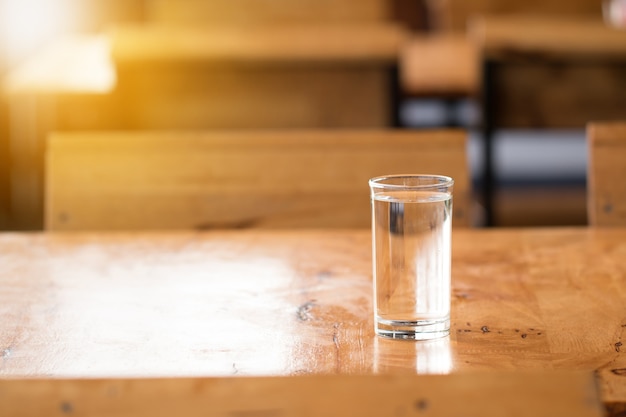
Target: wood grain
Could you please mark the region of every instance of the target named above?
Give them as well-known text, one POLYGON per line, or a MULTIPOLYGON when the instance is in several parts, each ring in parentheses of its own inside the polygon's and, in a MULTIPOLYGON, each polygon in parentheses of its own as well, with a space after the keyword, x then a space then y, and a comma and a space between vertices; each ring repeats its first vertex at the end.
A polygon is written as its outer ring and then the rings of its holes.
POLYGON ((258 227, 371 227, 368 179, 380 175, 408 173, 430 173, 448 175, 455 179, 454 208, 455 224, 466 227, 471 222, 469 173, 466 154, 466 134, 459 130, 407 131, 395 130, 354 130, 282 131, 163 132, 93 133, 55 134, 48 143, 46 182, 46 227, 51 230, 108 229, 144 229, 258 227))
POLYGON ((501 372, 497 373, 417 376, 398 375, 372 376, 326 376, 170 379, 56 380, 0 380, 0 396, 12 400, 0 402, 0 412, 6 416, 53 416, 70 414, 74 416, 170 416, 174 414, 188 416, 225 416, 256 415, 272 417, 327 416, 341 416, 354 415, 375 417, 388 415, 391 409, 398 415, 427 413, 432 416, 470 415, 493 416, 511 415, 534 417, 572 416, 589 417, 603 415, 592 373, 526 373, 501 372))
POLYGON ((369 231, 321 230, 262 230, 195 232, 1 234, 0 239, 0 374, 6 378, 81 378, 279 376, 318 374, 448 374, 502 371, 593 371, 597 376, 603 403, 612 410, 623 410, 626 403, 624 340, 626 292, 626 228, 521 229, 457 229, 453 232, 451 336, 423 343, 398 342, 374 336, 371 297, 371 235, 369 231))
POLYGON ((622 180, 626 174, 626 123, 620 122, 595 122, 589 124, 587 128, 588 152, 588 203, 589 223, 594 226, 626 226, 626 185, 622 180))

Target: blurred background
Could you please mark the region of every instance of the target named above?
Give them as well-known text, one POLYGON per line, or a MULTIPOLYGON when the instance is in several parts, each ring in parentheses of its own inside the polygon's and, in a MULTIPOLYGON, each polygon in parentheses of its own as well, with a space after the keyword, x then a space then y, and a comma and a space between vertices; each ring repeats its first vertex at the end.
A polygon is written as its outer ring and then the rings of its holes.
MULTIPOLYGON (((482 224, 480 193, 483 184, 484 142, 481 131, 484 76, 480 61, 480 53, 471 36, 471 19, 486 15, 536 15, 556 17, 571 16, 602 20, 601 0, 235 0, 0 0, 0 77, 3 85, 0 101, 0 230, 40 230, 43 226, 43 170, 46 136, 53 130, 106 130, 245 128, 358 128, 381 127, 412 129, 455 127, 469 130, 468 155, 477 196, 477 226, 482 224), (307 29, 294 50, 278 31, 281 27, 307 29), (315 49, 315 39, 329 37, 325 48, 315 49), (353 48, 342 49, 351 38, 358 38, 353 48), (242 49, 247 43, 253 44, 253 53, 242 49), (309 56, 300 49, 313 44, 309 56), (279 44, 278 52, 267 46, 279 44)), ((492 208, 497 212, 495 226, 578 225, 586 223, 585 183, 587 158, 584 122, 564 126, 530 123, 495 129, 493 159, 499 192, 492 208)))

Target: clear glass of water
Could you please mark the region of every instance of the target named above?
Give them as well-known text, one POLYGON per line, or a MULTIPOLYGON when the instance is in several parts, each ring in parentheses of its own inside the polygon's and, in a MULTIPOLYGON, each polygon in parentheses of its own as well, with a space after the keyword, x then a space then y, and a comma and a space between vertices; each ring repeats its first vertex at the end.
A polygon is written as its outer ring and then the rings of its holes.
POLYGON ((391 175, 370 179, 372 210, 373 272, 375 330, 378 335, 395 339, 426 340, 447 336, 450 328, 450 299, 452 202, 453 178, 436 175, 391 175))

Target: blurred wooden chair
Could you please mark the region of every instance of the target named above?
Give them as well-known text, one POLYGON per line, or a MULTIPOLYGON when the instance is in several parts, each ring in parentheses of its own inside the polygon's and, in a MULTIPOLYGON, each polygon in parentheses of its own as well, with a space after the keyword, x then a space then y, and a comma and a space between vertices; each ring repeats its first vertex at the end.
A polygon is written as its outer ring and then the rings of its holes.
POLYGON ((626 175, 626 122, 614 122, 610 123, 590 123, 587 127, 588 155, 588 172, 587 181, 588 195, 587 199, 588 213, 588 221, 591 226, 626 226, 626 183, 624 179, 626 175))
POLYGON ((424 0, 424 13, 428 22, 429 33, 415 33, 405 44, 400 55, 400 79, 403 92, 410 98, 436 98, 448 100, 479 98, 481 80, 480 69, 480 51, 473 41, 467 37, 468 23, 477 16, 492 15, 511 15, 528 14, 544 16, 587 16, 602 17, 602 0, 512 0, 508 1, 494 0, 424 0))
POLYGON ((368 179, 375 176, 398 173, 431 173, 447 175, 455 178, 454 199, 454 225, 470 226, 470 181, 466 153, 466 133, 460 130, 408 131, 382 130, 310 130, 105 133, 87 132, 55 133, 49 139, 46 158, 45 187, 45 226, 47 230, 165 229, 192 228, 200 229, 256 227, 370 227, 370 211, 368 179))
MULTIPOLYGON (((493 0, 424 0, 424 13, 428 22, 428 33, 415 33, 405 42, 400 55, 400 85, 405 96, 418 99, 427 98, 441 99, 452 104, 456 101, 465 99, 478 100, 481 95, 481 49, 468 34, 468 23, 478 16, 496 15, 582 16, 602 18, 602 0, 513 0, 509 1, 493 0)), ((456 123, 453 112, 448 109, 447 124, 452 126, 456 123)))
POLYGON ((485 208, 485 221, 487 225, 509 226, 549 224, 585 224, 585 186, 560 188, 573 199, 566 212, 560 209, 561 189, 553 194, 554 187, 527 183, 520 187, 505 186, 496 178, 497 172, 494 167, 493 135, 496 130, 513 129, 582 128, 590 120, 595 120, 590 114, 601 114, 609 118, 623 109, 624 76, 623 51, 607 54, 597 50, 607 50, 603 45, 614 43, 624 45, 623 40, 596 43, 596 32, 606 31, 608 27, 602 20, 603 0, 426 0, 431 30, 441 36, 460 36, 471 42, 476 54, 477 73, 474 99, 479 105, 479 128, 484 141, 481 174, 483 195, 481 199, 485 208), (528 199, 523 194, 558 195, 553 204, 544 204, 547 200, 542 198, 528 199), (517 210, 520 206, 514 200, 524 200, 529 210, 517 210), (578 52, 587 45, 589 52, 578 52), (581 31, 581 23, 588 28, 581 31))
POLYGON ((398 125, 395 80, 399 50, 406 36, 404 25, 394 14, 392 0, 218 0, 146 0, 146 20, 139 24, 118 25, 110 30, 111 57, 116 66, 118 81, 117 85, 128 126, 144 129, 267 128, 373 128, 392 127, 398 125))
POLYGON ((403 98, 411 100, 437 100, 444 105, 444 119, 428 123, 449 126, 455 126, 468 123, 459 118, 456 109, 457 104, 465 100, 470 100, 479 98, 480 82, 480 60, 479 51, 463 31, 441 26, 441 14, 446 13, 448 5, 424 0, 421 2, 427 25, 427 31, 413 31, 402 46, 399 58, 399 83, 403 98))
MULTIPOLYGON (((480 61, 478 49, 464 34, 413 34, 403 45, 399 59, 399 77, 401 89, 405 97, 416 99, 441 99, 449 102, 478 97, 480 81, 480 73, 479 69, 480 61)), ((453 114, 447 114, 448 125, 455 125, 453 114)))

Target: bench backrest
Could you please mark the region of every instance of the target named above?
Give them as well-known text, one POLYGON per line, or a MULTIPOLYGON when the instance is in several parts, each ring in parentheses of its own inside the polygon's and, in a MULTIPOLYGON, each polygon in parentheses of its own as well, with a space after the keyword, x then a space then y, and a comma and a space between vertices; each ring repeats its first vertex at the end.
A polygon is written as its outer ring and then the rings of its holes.
POLYGON ((50 138, 47 150, 45 213, 45 225, 48 230, 164 229, 258 227, 369 227, 371 222, 368 179, 380 175, 410 173, 447 174, 455 179, 454 200, 454 224, 466 226, 470 223, 470 184, 466 153, 466 133, 459 130, 413 131, 387 130, 285 130, 281 131, 157 132, 111 133, 57 133, 50 138))

